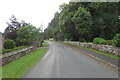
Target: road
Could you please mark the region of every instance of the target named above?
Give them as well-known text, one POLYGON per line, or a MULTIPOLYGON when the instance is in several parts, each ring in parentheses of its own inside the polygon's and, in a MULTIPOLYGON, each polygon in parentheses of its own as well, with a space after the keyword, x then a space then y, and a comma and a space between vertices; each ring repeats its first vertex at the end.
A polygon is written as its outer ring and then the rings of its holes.
POLYGON ((118 74, 117 70, 116 70, 110 66, 106 64, 96 60, 88 56, 83 53, 80 53, 80 52, 69 47, 67 47, 64 45, 60 43, 51 41, 48 41, 49 45, 50 44, 48 52, 46 54, 41 61, 40 61, 29 71, 22 77, 25 78, 118 78, 118 74))

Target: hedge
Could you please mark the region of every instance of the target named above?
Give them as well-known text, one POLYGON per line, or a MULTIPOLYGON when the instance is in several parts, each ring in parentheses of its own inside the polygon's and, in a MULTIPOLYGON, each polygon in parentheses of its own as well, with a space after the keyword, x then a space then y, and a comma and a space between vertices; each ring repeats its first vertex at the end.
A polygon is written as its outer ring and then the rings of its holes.
POLYGON ((11 40, 6 40, 4 44, 4 48, 7 49, 13 49, 16 45, 15 41, 11 40))
POLYGON ((117 39, 113 40, 113 41, 112 45, 118 47, 120 47, 120 39, 117 39))

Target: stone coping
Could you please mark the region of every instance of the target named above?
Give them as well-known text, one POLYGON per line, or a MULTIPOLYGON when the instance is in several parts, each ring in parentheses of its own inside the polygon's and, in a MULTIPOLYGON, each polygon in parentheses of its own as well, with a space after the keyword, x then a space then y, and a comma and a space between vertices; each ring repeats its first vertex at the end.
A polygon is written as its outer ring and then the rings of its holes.
POLYGON ((32 46, 18 50, 13 51, 2 54, 0 54, 0 59, 11 56, 12 55, 18 54, 19 53, 23 51, 27 51, 26 50, 34 48, 35 47, 32 46))

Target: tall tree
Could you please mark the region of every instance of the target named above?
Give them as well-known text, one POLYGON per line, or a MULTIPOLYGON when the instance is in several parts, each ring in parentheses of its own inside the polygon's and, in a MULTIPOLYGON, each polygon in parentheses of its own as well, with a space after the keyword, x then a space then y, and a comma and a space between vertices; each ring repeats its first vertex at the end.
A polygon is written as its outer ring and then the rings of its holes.
POLYGON ((77 10, 78 10, 78 7, 82 4, 78 3, 70 3, 68 4, 64 4, 60 6, 62 11, 60 13, 59 20, 59 24, 61 28, 61 30, 64 34, 67 39, 72 40, 79 40, 79 38, 77 34, 77 31, 75 27, 75 24, 72 20, 72 18, 77 10))
POLYGON ((44 32, 45 38, 45 39, 54 38, 56 40, 63 40, 64 39, 63 35, 60 30, 59 23, 58 25, 59 19, 59 13, 57 11, 54 15, 54 17, 51 21, 48 26, 48 28, 46 28, 44 32))
POLYGON ((99 37, 103 38, 108 40, 113 38, 117 33, 120 33, 119 21, 118 17, 120 16, 120 10, 119 6, 120 2, 116 3, 118 2, 71 2, 68 4, 64 4, 60 5, 60 11, 58 18, 60 19, 56 20, 58 19, 54 17, 51 21, 51 22, 48 27, 45 31, 46 33, 47 31, 49 36, 50 35, 52 37, 56 37, 57 34, 59 34, 59 30, 64 36, 64 38, 68 40, 81 41, 92 41, 94 38, 99 37), (59 23, 58 27, 55 26, 59 23))
POLYGON ((17 32, 17 36, 16 40, 17 46, 26 45, 30 45, 35 43, 36 42, 40 42, 42 39, 42 35, 41 28, 37 28, 32 25, 26 25, 28 26, 21 27, 17 32))
POLYGON ((72 18, 72 20, 75 24, 75 26, 79 39, 79 41, 86 41, 84 40, 89 41, 90 41, 91 37, 90 32, 92 24, 92 20, 90 12, 85 9, 84 7, 79 7, 78 10, 77 10, 72 18))
POLYGON ((7 25, 9 26, 5 29, 4 34, 4 35, 6 39, 10 39, 15 40, 16 36, 17 38, 17 33, 16 32, 20 27, 28 25, 29 24, 24 22, 26 21, 19 22, 15 16, 13 14, 9 20, 11 21, 5 23, 9 24, 7 25))

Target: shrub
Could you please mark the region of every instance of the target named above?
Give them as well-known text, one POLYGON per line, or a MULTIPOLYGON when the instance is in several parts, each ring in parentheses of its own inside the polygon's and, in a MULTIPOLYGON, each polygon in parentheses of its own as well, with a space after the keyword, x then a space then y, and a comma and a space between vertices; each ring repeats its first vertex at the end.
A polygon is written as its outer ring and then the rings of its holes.
POLYGON ((120 39, 117 39, 113 40, 113 41, 112 45, 118 47, 120 47, 120 39))
POLYGON ((95 44, 99 44, 99 42, 98 38, 94 38, 93 43, 95 44))
POLYGON ((116 39, 120 39, 120 34, 118 34, 113 38, 116 39))
POLYGON ((112 45, 113 44, 113 40, 107 40, 106 43, 107 41, 107 45, 112 45))
POLYGON ((30 40, 26 39, 23 39, 22 41, 22 45, 25 46, 32 44, 31 42, 30 44, 30 40))
POLYGON ((4 44, 4 48, 7 49, 13 49, 16 45, 15 41, 11 40, 6 40, 4 44))
POLYGON ((43 43, 46 41, 42 40, 42 44, 43 43))
POLYGON ((102 38, 94 38, 93 43, 96 44, 106 44, 106 40, 102 38))

